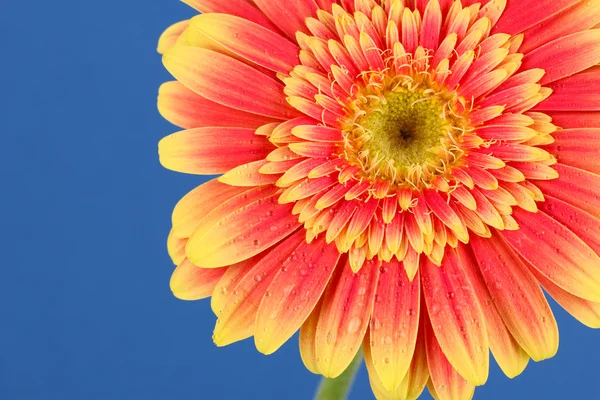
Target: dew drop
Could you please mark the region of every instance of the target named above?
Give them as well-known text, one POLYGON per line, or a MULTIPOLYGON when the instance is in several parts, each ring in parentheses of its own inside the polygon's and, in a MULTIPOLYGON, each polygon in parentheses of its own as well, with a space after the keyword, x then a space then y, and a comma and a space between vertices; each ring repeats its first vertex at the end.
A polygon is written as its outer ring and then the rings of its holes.
POLYGON ((350 320, 348 325, 347 327, 347 331, 350 335, 351 334, 357 333, 360 328, 361 323, 361 319, 359 317, 355 317, 350 320))

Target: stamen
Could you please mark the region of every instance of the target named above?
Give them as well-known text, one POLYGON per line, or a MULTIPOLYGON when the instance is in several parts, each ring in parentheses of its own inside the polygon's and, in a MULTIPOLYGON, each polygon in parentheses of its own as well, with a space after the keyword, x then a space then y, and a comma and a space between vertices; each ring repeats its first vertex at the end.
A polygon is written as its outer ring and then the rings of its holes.
POLYGON ((465 101, 453 92, 448 92, 435 83, 428 67, 430 56, 426 54, 417 58, 405 54, 407 62, 401 66, 408 69, 408 74, 399 74, 389 67, 382 71, 364 71, 360 76, 365 83, 354 96, 354 100, 347 105, 348 119, 344 132, 344 156, 349 162, 361 167, 361 178, 385 180, 397 188, 404 187, 416 190, 432 186, 432 180, 439 176, 444 177, 452 165, 456 165, 465 154, 460 145, 460 138, 473 130, 467 126, 465 101))

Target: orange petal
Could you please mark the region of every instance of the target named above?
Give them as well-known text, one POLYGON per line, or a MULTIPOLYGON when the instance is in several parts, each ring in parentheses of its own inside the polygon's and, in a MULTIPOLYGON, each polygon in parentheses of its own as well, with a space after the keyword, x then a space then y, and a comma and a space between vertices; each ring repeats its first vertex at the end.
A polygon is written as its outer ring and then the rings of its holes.
POLYGON ((287 169, 284 174, 280 177, 276 183, 277 186, 282 187, 287 187, 296 182, 307 177, 312 170, 322 165, 327 162, 326 160, 317 158, 308 158, 287 169))
POLYGON ((363 346, 363 351, 371 385, 373 391, 377 400, 416 400, 422 393, 429 378, 427 359, 423 329, 419 328, 415 349, 411 359, 409 359, 410 365, 404 377, 396 388, 391 391, 384 386, 375 368, 371 347, 368 343, 373 340, 369 338, 369 333, 367 333, 363 346))
POLYGON ((482 194, 480 190, 474 189, 470 191, 477 203, 477 208, 476 212, 479 217, 487 224, 496 228, 500 229, 504 229, 504 224, 502 219, 497 209, 491 203, 486 196, 482 194))
POLYGON ((354 273, 349 263, 340 264, 336 270, 323 296, 323 305, 319 317, 315 335, 316 357, 319 372, 327 378, 334 378, 340 375, 348 366, 359 349, 367 329, 372 312, 379 273, 379 262, 373 261, 367 261, 358 273, 354 273))
POLYGON ((595 174, 600 174, 600 165, 597 158, 600 153, 600 128, 589 128, 585 129, 567 129, 558 131, 553 134, 554 143, 544 148, 554 155, 559 163, 564 164, 584 170, 589 171, 595 174))
POLYGON ((305 23, 306 18, 316 16, 317 6, 313 0, 296 0, 293 2, 284 2, 278 1, 274 2, 270 0, 253 0, 254 4, 276 25, 280 28, 282 32, 286 33, 290 39, 295 39, 296 32, 300 32, 309 33, 305 23))
POLYGON ((174 295, 178 298, 184 300, 199 300, 211 296, 216 285, 227 269, 226 267, 215 269, 208 269, 200 268, 191 263, 189 260, 185 259, 182 263, 179 264, 171 276, 170 287, 174 295))
POLYGON ((461 264, 468 276, 483 312, 490 349, 503 372, 511 379, 522 373, 529 361, 529 357, 523 349, 516 341, 513 337, 503 321, 495 305, 480 271, 476 260, 469 246, 460 244, 458 247, 458 252, 461 264))
POLYGON ((549 158, 549 154, 544 150, 540 148, 525 145, 508 143, 502 143, 500 144, 494 144, 489 147, 491 154, 496 157, 505 161, 529 162, 534 161, 543 161, 549 158))
POLYGON ((214 179, 199 186, 188 193, 178 202, 173 211, 172 217, 173 231, 174 235, 181 238, 189 238, 202 220, 217 207, 226 201, 250 189, 230 186, 219 182, 218 180, 214 179))
POLYGON ((558 348, 558 329, 552 312, 537 282, 512 248, 498 236, 498 232, 494 232, 494 236, 484 239, 473 235, 471 245, 491 296, 504 322, 517 342, 531 357, 535 362, 555 356, 558 348))
POLYGON ((185 246, 187 242, 187 238, 182 239, 174 235, 173 228, 168 235, 167 243, 167 247, 168 253, 171 258, 172 262, 176 265, 180 264, 185 258, 185 246))
POLYGON ((194 17, 190 22, 190 27, 197 30, 232 52, 261 66, 277 72, 288 73, 300 63, 298 57, 299 48, 283 37, 269 29, 259 25, 246 19, 227 14, 209 13, 194 17))
POLYGON ((396 260, 381 265, 381 272, 370 327, 370 352, 378 379, 387 391, 394 391, 405 378, 411 364, 416 345, 420 311, 420 283, 418 279, 410 281, 401 263, 396 260))
POLYGON ((158 101, 158 109, 161 115, 167 120, 173 124, 186 129, 207 126, 221 126, 234 127, 257 128, 276 119, 249 113, 225 106, 208 99, 197 94, 180 83, 175 81, 165 83, 159 88, 158 101))
POLYGON ((218 178, 219 182, 232 186, 247 187, 252 187, 266 185, 271 185, 276 183, 279 177, 279 174, 269 174, 261 173, 261 169, 265 167, 270 162, 266 160, 259 160, 240 165, 230 170, 218 178))
POLYGON ((253 335, 256 316, 260 303, 264 296, 269 285, 283 264, 304 241, 305 235, 303 231, 299 231, 291 236, 275 247, 263 258, 250 269, 245 272, 239 280, 235 279, 237 283, 228 287, 230 293, 224 306, 220 307, 221 311, 214 331, 213 340, 220 347, 249 337, 253 335))
POLYGON ((379 199, 372 198, 365 203, 360 205, 355 213, 352 218, 348 225, 347 240, 352 243, 355 240, 367 229, 371 222, 379 205, 379 199))
POLYGON ((489 366, 489 344, 485 327, 483 312, 466 273, 453 249, 447 249, 441 267, 437 267, 427 259, 421 266, 421 280, 424 295, 433 330, 437 339, 447 359, 462 376, 474 385, 483 385, 487 379, 489 366))
POLYGON ((430 322, 426 318, 425 327, 426 349, 429 373, 430 373, 430 392, 433 387, 432 394, 436 400, 470 400, 473 396, 476 387, 463 378, 453 367, 446 357, 435 335, 430 322))
POLYGON ((314 142, 298 142, 289 144, 289 148, 294 152, 299 155, 307 157, 318 158, 327 158, 333 156, 337 151, 338 147, 334 143, 314 142))
POLYGON ((340 203, 336 210, 333 218, 327 230, 326 235, 326 239, 327 243, 333 242, 342 232, 352 217, 354 213, 359 207, 361 203, 358 201, 354 200, 352 201, 344 202, 340 203))
POLYGON ((436 50, 439 44, 440 31, 443 17, 438 0, 427 1, 427 5, 423 17, 423 23, 421 33, 420 43, 424 48, 429 49, 436 50))
POLYGON ((159 54, 163 54, 173 47, 182 33, 184 31, 188 28, 189 24, 189 20, 185 20, 176 23, 167 28, 161 35, 158 42, 157 51, 159 54))
POLYGON ((249 258, 272 246, 287 236, 299 227, 296 216, 291 213, 293 205, 278 205, 277 200, 279 195, 276 188, 257 188, 231 199, 215 209, 209 217, 205 219, 190 238, 186 247, 186 253, 190 260, 201 267, 212 268, 233 264, 249 258))
POLYGON ((513 215, 520 227, 518 231, 504 231, 502 234, 510 244, 523 258, 529 262, 541 273, 565 290, 579 297, 596 302, 600 302, 600 257, 595 252, 570 230, 541 211, 535 214, 529 213, 519 209, 515 209, 513 215))
POLYGON ((320 372, 316 352, 316 333, 323 301, 322 297, 309 316, 300 328, 299 341, 299 347, 302 360, 308 370, 315 374, 320 374, 320 372))
POLYGON ((258 350, 266 354, 270 354, 274 352, 297 331, 309 315, 320 298, 337 264, 340 255, 335 245, 327 245, 322 235, 310 244, 302 243, 283 264, 268 288, 268 295, 263 298, 256 317, 255 342, 258 350))
POLYGON ((180 172, 209 175, 223 173, 240 165, 262 159, 272 151, 274 147, 267 138, 255 135, 254 129, 242 128, 204 127, 177 132, 162 139, 159 143, 160 162, 166 168, 180 172))
POLYGON ((540 209, 552 218, 573 232, 578 237, 584 241, 593 251, 600 255, 600 220, 586 212, 575 207, 563 201, 554 198, 550 196, 546 196, 545 201, 540 203, 540 209))
POLYGON ((494 29, 493 32, 505 32, 511 34, 516 34, 539 23, 548 17, 553 15, 570 6, 574 3, 573 0, 556 0, 546 3, 535 1, 518 1, 514 3, 511 2, 510 6, 505 10, 494 29))
POLYGON ((292 134, 297 137, 303 139, 320 142, 339 142, 343 140, 342 134, 340 130, 328 127, 312 125, 303 125, 295 127, 292 131, 292 134))
POLYGON ((223 13, 237 16, 256 23, 274 30, 277 29, 262 12, 255 7, 252 3, 245 0, 229 0, 225 1, 219 0, 181 0, 185 3, 202 13, 223 13))
POLYGON ((582 323, 587 326, 596 329, 600 328, 600 303, 596 302, 591 302, 572 295, 555 284, 543 275, 538 272, 535 268, 530 268, 531 271, 536 277, 544 288, 554 300, 555 300, 566 310, 573 316, 582 323))
POLYGON ((331 206, 337 203, 342 199, 349 190, 353 187, 352 184, 338 184, 327 190, 319 199, 316 203, 315 206, 317 210, 322 210, 331 206))
POLYGON ((233 290, 250 269, 256 265, 270 251, 268 250, 264 252, 244 261, 229 266, 215 287, 211 297, 211 308, 217 317, 221 314, 231 295, 233 290))
POLYGON ((289 119, 297 115, 296 111, 291 108, 286 101, 282 84, 251 67, 237 60, 217 52, 206 49, 180 45, 171 49, 163 57, 163 62, 168 71, 174 75, 180 82, 200 95, 225 106, 252 113, 280 119, 289 119))
POLYGON ((287 188, 281 195, 279 202, 282 204, 288 203, 300 200, 322 192, 328 188, 338 183, 338 179, 330 176, 325 176, 325 177, 313 179, 308 178, 287 188))
POLYGON ((593 90, 587 89, 600 86, 600 68, 596 66, 587 70, 551 83, 548 87, 553 90, 552 95, 534 108, 535 110, 552 111, 572 111, 576 112, 581 111, 596 111, 600 109, 600 101, 593 90))
POLYGON ((547 72, 539 83, 546 84, 567 77, 600 63, 600 29, 592 29, 586 31, 574 33, 566 36, 561 37, 533 50, 523 59, 523 63, 521 69, 542 68, 547 72))
POLYGON ((466 228, 456 213, 436 191, 432 190, 428 190, 424 192, 424 198, 432 212, 447 226, 456 233, 459 238, 466 239, 468 235, 466 228))
POLYGON ((600 175, 593 174, 579 169, 561 164, 556 164, 554 167, 560 176, 556 179, 548 181, 539 181, 535 183, 544 193, 568 203, 587 212, 595 217, 600 218, 600 175))

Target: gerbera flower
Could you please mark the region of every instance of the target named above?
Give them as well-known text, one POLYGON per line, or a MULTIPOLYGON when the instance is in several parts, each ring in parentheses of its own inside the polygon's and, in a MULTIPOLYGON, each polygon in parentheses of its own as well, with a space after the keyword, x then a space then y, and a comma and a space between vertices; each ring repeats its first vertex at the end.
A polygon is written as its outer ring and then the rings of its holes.
POLYGON ((362 346, 373 390, 378 399, 415 399, 426 386, 438 399, 468 399, 488 377, 489 349, 508 377, 519 375, 528 363, 552 357, 558 349, 558 328, 542 289, 585 325, 600 328, 600 98, 600 29, 600 1, 347 0, 185 0, 203 14, 168 28, 158 44, 166 68, 177 80, 161 86, 157 106, 164 117, 185 130, 166 137, 159 144, 160 161, 167 168, 191 174, 224 174, 187 194, 175 207, 168 247, 176 267, 170 286, 177 297, 192 300, 210 296, 217 321, 213 340, 220 346, 253 336, 259 351, 270 355, 300 329, 300 352, 308 370, 332 378, 342 373, 362 346))

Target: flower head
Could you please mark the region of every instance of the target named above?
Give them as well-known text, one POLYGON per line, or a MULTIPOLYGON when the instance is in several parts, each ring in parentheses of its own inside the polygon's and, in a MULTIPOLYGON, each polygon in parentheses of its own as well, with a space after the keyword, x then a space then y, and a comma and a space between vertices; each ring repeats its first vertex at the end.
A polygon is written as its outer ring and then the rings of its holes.
POLYGON ((177 80, 161 86, 158 103, 164 118, 186 129, 167 137, 158 145, 162 164, 173 170, 196 174, 224 174, 187 194, 175 208, 168 249, 177 265, 170 284, 178 298, 197 299, 210 296, 218 319, 213 339, 220 346, 254 335, 258 350, 272 354, 300 328, 300 352, 308 369, 332 378, 342 373, 362 344, 373 389, 379 399, 415 399, 426 385, 440 399, 468 398, 488 377, 489 349, 508 377, 520 374, 530 358, 537 361, 554 356, 558 346, 558 329, 541 287, 584 324, 600 328, 600 170, 594 156, 600 149, 600 103, 595 93, 600 85, 600 20, 600 1, 519 2, 454 0, 359 0, 237 1, 187 0, 203 14, 171 26, 158 43, 166 67, 177 80))

